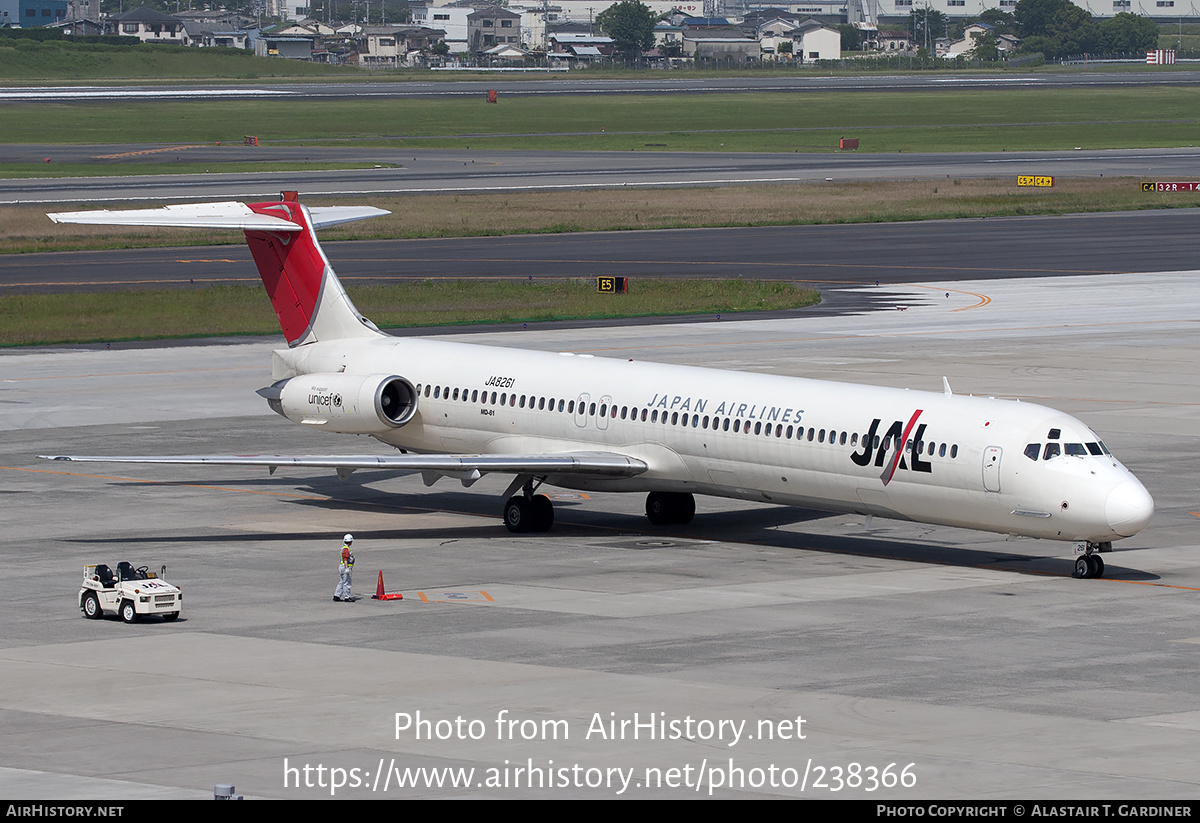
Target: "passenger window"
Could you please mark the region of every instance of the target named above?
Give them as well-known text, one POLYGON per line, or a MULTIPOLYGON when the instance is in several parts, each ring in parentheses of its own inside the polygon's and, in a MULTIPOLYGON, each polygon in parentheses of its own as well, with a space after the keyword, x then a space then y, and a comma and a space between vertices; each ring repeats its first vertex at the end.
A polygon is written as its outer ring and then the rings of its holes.
POLYGON ((957 457, 957 453, 958 449, 956 444, 951 446, 950 452, 950 456, 952 459, 957 457))
POLYGON ((1024 453, 1031 460, 1036 461, 1041 450, 1041 445, 1037 443, 1033 443, 1026 446, 1024 453))
POLYGON ((1043 452, 1043 460, 1049 460, 1060 455, 1061 451, 1059 443, 1047 443, 1043 452))
POLYGON ((946 444, 942 443, 939 448, 939 457, 946 457, 946 444))

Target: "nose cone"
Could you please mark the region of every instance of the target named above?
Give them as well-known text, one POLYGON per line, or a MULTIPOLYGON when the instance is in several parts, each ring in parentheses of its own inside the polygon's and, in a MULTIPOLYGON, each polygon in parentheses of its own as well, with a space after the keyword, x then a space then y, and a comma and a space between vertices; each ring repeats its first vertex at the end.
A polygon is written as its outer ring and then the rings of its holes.
POLYGON ((1105 512, 1107 523, 1115 534, 1124 537, 1132 536, 1143 529, 1148 523, 1154 511, 1154 502, 1147 490, 1135 479, 1118 484, 1110 493, 1105 503, 1105 512))

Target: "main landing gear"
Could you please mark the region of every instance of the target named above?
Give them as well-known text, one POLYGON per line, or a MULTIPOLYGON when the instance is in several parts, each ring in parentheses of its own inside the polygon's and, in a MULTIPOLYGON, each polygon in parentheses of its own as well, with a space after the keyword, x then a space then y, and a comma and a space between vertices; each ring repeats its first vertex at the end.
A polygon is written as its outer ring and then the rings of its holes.
POLYGON ((1099 553, 1112 551, 1111 542, 1093 543, 1089 542, 1085 544, 1077 544, 1077 551, 1082 545, 1083 554, 1078 557, 1075 562, 1073 577, 1080 579, 1102 578, 1105 571, 1105 565, 1099 553))
POLYGON ((693 519, 695 511, 695 503, 694 496, 689 493, 659 492, 652 492, 647 495, 646 506, 646 515, 653 525, 687 524, 693 519))
POLYGON ((535 488, 533 480, 529 480, 522 486, 522 492, 509 498, 505 504, 503 514, 506 527, 509 531, 515 533, 546 532, 552 527, 554 520, 553 504, 545 494, 534 494, 535 488))
MULTIPOLYGON (((552 527, 554 520, 553 504, 545 494, 535 494, 537 486, 532 478, 523 484, 521 492, 508 498, 503 511, 505 526, 511 533, 531 533, 546 532, 552 527)), ((691 493, 653 492, 648 494, 646 501, 646 515, 653 525, 679 525, 691 522, 695 512, 695 498, 691 493)))

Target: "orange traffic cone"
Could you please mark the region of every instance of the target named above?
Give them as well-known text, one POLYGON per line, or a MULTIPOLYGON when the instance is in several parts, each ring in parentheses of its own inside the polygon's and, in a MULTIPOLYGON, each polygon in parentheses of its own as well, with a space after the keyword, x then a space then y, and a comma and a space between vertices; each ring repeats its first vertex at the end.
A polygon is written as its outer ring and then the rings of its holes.
POLYGON ((377 589, 376 594, 372 596, 372 599, 381 600, 400 600, 404 598, 400 593, 385 594, 382 571, 380 569, 378 576, 377 589))

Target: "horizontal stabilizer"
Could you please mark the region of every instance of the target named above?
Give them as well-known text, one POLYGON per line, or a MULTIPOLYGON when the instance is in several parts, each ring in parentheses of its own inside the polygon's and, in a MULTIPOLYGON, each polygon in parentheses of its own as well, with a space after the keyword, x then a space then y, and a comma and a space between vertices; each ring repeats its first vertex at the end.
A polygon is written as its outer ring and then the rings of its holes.
MULTIPOLYGON (((255 212, 248 205, 238 202, 173 205, 159 208, 130 210, 96 210, 48 214, 55 223, 73 223, 77 224, 176 227, 295 232, 302 231, 304 227, 292 221, 255 212)), ((388 214, 388 211, 371 207, 310 207, 313 228, 317 229, 388 214)))

